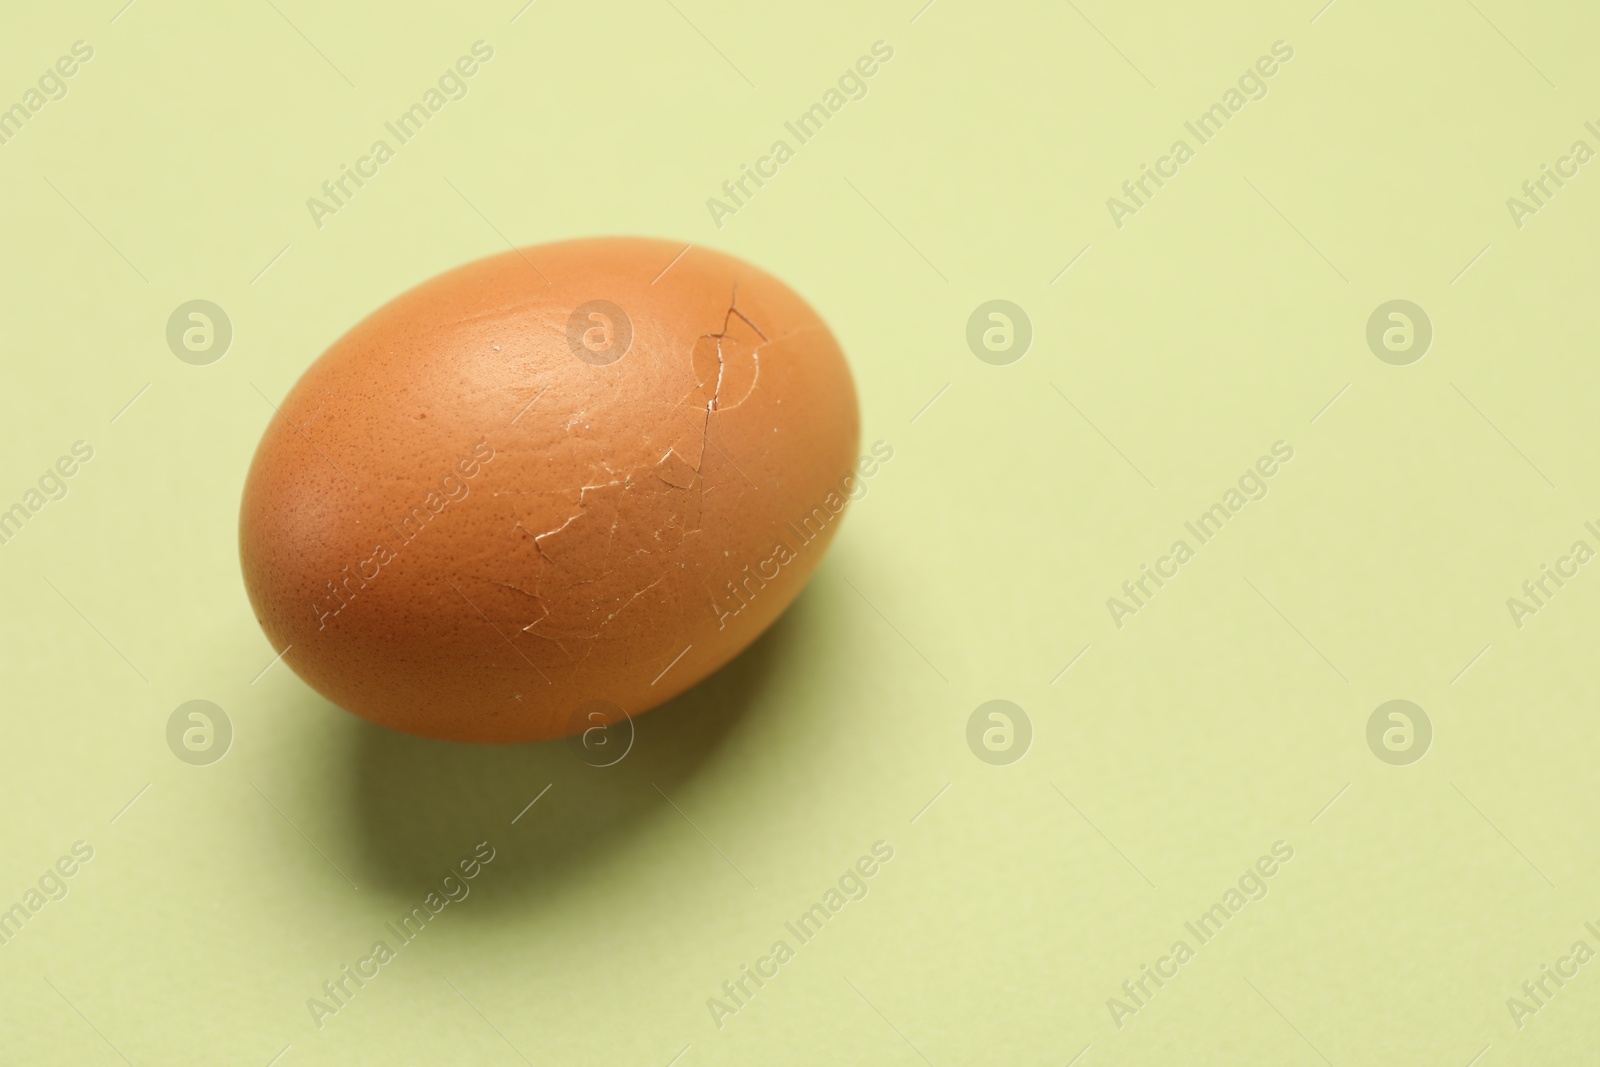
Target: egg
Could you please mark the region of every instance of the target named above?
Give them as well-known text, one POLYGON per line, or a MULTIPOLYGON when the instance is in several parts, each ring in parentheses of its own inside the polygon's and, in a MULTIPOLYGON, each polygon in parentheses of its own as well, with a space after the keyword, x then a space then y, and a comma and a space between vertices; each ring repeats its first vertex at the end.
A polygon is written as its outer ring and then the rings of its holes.
POLYGON ((468 263, 426 281, 369 314, 312 363, 278 406, 255 452, 241 495, 240 552, 245 589, 261 628, 295 673, 328 700, 365 719, 411 734, 458 741, 514 742, 558 737, 646 711, 707 677, 756 639, 797 596, 833 538, 872 458, 858 458, 858 404, 847 363, 833 334, 809 304, 774 276, 727 254, 648 238, 591 238, 522 248, 468 263))

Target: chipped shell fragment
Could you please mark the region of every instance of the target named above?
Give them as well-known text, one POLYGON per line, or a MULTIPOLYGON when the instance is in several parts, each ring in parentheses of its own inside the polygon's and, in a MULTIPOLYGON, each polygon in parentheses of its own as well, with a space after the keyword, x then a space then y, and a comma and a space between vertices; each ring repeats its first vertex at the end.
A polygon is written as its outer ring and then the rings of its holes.
POLYGON ((839 345, 814 309, 775 277, 728 255, 644 238, 594 238, 535 246, 474 261, 424 282, 364 318, 311 365, 280 404, 256 451, 242 494, 239 547, 246 590, 263 631, 294 672, 329 700, 366 719, 412 734, 462 741, 511 742, 560 737, 595 725, 577 710, 600 700, 634 716, 681 692, 728 662, 767 628, 799 593, 839 525, 831 521, 781 568, 751 572, 750 566, 791 540, 787 525, 854 480, 859 427, 854 385, 839 345), (738 582, 747 591, 735 613, 726 606, 738 582))

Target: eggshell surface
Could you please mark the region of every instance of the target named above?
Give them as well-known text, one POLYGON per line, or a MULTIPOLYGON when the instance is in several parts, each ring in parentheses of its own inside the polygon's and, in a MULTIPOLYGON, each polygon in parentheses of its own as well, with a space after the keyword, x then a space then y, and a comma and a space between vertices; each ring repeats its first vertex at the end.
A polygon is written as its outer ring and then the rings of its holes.
POLYGON ((240 559, 250 601, 265 633, 293 670, 326 698, 357 715, 407 733, 460 741, 507 742, 557 737, 594 726, 597 706, 607 720, 642 712, 695 684, 751 643, 797 595, 837 530, 859 478, 857 401, 848 366, 828 327, 805 301, 776 278, 731 256, 677 243, 635 238, 593 238, 524 248, 472 262, 424 282, 367 316, 314 362, 277 407, 250 466, 241 505, 240 559))

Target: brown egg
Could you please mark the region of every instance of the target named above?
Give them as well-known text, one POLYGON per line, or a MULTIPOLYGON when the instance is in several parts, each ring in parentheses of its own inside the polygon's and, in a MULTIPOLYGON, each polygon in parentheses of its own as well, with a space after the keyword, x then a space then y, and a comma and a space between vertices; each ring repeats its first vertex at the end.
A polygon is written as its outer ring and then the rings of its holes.
POLYGON ((731 256, 656 240, 597 237, 536 246, 468 263, 415 287, 366 317, 312 364, 281 403, 256 452, 242 493, 240 547, 245 586, 263 631, 297 674, 331 701, 364 718, 412 734, 465 741, 506 742, 555 737, 596 725, 593 701, 607 701, 606 721, 644 711, 700 681, 752 642, 797 595, 830 541, 857 486, 858 407, 849 369, 831 332, 811 307, 778 279, 731 256))

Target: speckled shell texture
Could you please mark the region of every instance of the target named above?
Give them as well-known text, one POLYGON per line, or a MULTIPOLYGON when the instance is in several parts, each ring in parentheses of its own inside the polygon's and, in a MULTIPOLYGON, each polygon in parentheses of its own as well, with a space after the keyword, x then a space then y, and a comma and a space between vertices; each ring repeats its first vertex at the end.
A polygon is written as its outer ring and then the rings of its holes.
POLYGON ((640 713, 695 684, 752 642, 796 597, 836 531, 853 484, 858 442, 857 401, 848 367, 831 332, 811 307, 776 278, 730 256, 655 239, 597 238, 535 246, 469 263, 425 282, 369 315, 314 362, 281 403, 254 456, 243 492, 239 546, 246 589, 263 631, 297 674, 329 700, 364 718, 408 733, 461 741, 510 742, 563 736, 594 725, 592 701, 611 702, 607 719, 640 713))

